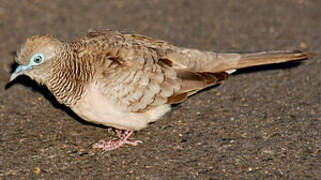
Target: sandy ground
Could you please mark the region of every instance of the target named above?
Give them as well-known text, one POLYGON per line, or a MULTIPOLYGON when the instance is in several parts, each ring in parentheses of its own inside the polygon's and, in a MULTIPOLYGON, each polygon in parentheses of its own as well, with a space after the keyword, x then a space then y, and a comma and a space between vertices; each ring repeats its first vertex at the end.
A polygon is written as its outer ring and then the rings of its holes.
POLYGON ((321 175, 321 79, 320 71, 321 65, 320 52, 321 36, 321 0, 249 0, 240 2, 232 0, 154 0, 94 1, 84 0, 72 1, 59 0, 51 1, 29 0, 0 0, 0 179, 39 179, 43 178, 80 179, 260 179, 319 179, 321 175), (57 103, 47 90, 25 77, 21 77, 13 84, 7 85, 15 53, 26 38, 32 35, 48 33, 66 41, 85 35, 88 29, 103 29, 106 28, 134 32, 169 41, 177 45, 221 52, 235 52, 280 49, 305 49, 315 52, 316 56, 301 64, 284 64, 241 70, 220 86, 195 95, 159 120, 132 137, 145 142, 137 147, 126 146, 118 150, 106 153, 91 150, 91 145, 101 139, 111 137, 108 129, 88 124, 77 118, 65 107, 57 103))

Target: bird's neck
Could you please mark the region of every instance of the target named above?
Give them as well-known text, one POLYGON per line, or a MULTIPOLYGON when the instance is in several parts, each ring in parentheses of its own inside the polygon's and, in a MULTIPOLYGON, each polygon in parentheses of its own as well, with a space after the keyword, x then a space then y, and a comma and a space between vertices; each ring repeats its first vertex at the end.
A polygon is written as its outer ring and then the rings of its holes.
POLYGON ((67 49, 61 53, 59 58, 53 66, 52 70, 50 73, 50 77, 45 83, 49 90, 50 90, 60 103, 70 106, 76 104, 81 97, 84 92, 85 87, 89 84, 92 78, 94 72, 94 68, 89 60, 85 59, 78 58, 78 55, 67 49))

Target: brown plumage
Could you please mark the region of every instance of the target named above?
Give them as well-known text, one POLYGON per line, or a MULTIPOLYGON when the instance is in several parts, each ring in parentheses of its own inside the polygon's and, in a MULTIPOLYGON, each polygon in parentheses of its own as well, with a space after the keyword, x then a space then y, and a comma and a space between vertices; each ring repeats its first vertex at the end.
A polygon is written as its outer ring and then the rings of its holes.
POLYGON ((114 149, 125 143, 135 145, 139 142, 132 142, 127 139, 133 130, 139 130, 146 127, 148 123, 156 120, 170 110, 170 104, 181 103, 189 96, 204 88, 217 84, 227 78, 229 74, 237 69, 259 65, 306 59, 313 54, 307 52, 293 51, 271 51, 245 54, 231 53, 220 54, 213 52, 177 47, 166 42, 152 39, 144 36, 133 34, 124 34, 119 32, 106 30, 101 32, 91 32, 86 36, 73 42, 61 42, 49 36, 35 36, 28 39, 21 49, 16 61, 21 65, 12 76, 11 80, 24 73, 39 83, 47 86, 59 102, 68 106, 83 119, 91 122, 126 130, 124 134, 119 134, 120 141, 104 142, 96 147, 108 150, 114 149))

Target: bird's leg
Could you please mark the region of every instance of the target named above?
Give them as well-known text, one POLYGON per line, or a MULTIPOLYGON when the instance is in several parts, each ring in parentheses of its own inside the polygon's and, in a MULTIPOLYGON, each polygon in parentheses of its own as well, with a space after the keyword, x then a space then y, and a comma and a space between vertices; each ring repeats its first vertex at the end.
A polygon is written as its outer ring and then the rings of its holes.
POLYGON ((125 144, 127 144, 135 146, 143 142, 139 140, 128 140, 128 139, 133 132, 133 131, 128 130, 124 130, 124 131, 116 129, 116 134, 118 137, 118 139, 116 140, 111 140, 107 141, 103 140, 93 145, 93 148, 97 148, 102 149, 106 151, 110 151, 118 148, 125 144))

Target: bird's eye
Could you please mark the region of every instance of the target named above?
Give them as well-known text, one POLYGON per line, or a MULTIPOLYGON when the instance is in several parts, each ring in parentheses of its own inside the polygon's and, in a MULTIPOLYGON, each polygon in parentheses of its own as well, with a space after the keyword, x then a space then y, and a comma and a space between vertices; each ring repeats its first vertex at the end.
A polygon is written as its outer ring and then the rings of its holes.
POLYGON ((42 56, 37 56, 33 58, 33 62, 37 63, 35 64, 40 64, 41 63, 43 59, 42 60, 42 56))
POLYGON ((34 58, 33 61, 38 64, 42 62, 42 57, 40 56, 38 56, 34 58))
POLYGON ((41 54, 35 54, 31 59, 31 60, 33 64, 37 65, 42 63, 44 59, 44 56, 41 54))

